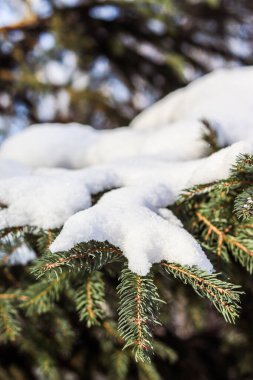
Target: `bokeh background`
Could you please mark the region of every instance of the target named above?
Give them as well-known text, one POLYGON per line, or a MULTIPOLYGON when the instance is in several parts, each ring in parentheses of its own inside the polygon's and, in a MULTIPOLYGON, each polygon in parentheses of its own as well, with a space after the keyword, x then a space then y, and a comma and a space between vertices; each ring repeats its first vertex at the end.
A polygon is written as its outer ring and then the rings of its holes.
POLYGON ((171 91, 216 68, 253 64, 253 2, 249 0, 145 0, 105 1, 99 0, 0 0, 0 128, 2 135, 12 133, 32 123, 43 122, 67 122, 74 121, 90 124, 97 128, 112 128, 128 124, 135 115, 148 106, 171 91))
MULTIPOLYGON (((33 123, 50 122, 66 123, 73 121, 89 124, 97 128, 113 128, 126 125, 142 110, 168 93, 217 68, 253 65, 253 0, 247 0, 127 0, 123 1, 79 0, 0 0, 0 136, 1 140, 33 123)), ((237 380, 253 380, 253 335, 252 331, 253 317, 253 278, 238 267, 229 268, 233 282, 242 284, 246 294, 243 298, 241 318, 236 326, 227 325, 206 302, 202 302, 192 290, 173 282, 165 297, 169 300, 164 313, 166 329, 155 332, 169 343, 180 359, 170 364, 157 362, 162 379, 237 380)), ((85 350, 87 357, 79 376, 70 379, 81 379, 88 367, 93 369, 98 367, 96 376, 87 375, 84 380, 108 378, 102 370, 103 363, 98 365, 98 348, 90 331, 79 326, 79 336, 73 356, 63 366, 72 365, 77 356, 85 350)), ((12 369, 25 366, 26 361, 14 345, 2 345, 0 340, 0 369, 6 367, 11 375, 10 379, 26 379, 12 369)), ((130 379, 136 379, 136 369, 132 367, 130 379)), ((30 328, 36 331, 36 324, 30 328)))

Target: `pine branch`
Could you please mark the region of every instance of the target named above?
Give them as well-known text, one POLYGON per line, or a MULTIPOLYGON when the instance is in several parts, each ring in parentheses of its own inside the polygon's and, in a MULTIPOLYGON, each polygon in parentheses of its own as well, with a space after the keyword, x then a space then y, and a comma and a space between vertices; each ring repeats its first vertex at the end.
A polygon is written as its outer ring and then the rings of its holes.
POLYGON ((57 367, 57 364, 54 359, 52 355, 49 355, 47 351, 43 350, 37 358, 37 363, 36 363, 42 373, 46 379, 51 380, 61 380, 61 376, 59 367, 57 367))
POLYGON ((1 300, 0 303, 0 340, 5 341, 3 342, 10 341, 15 341, 17 337, 20 332, 20 325, 18 319, 17 312, 15 308, 12 303, 8 300, 1 300))
POLYGON ((51 251, 38 260, 35 266, 32 270, 32 273, 38 278, 46 274, 52 275, 57 277, 60 274, 66 269, 70 272, 82 271, 92 272, 101 269, 105 264, 119 260, 123 254, 118 249, 107 242, 102 243, 94 241, 89 241, 91 242, 78 244, 74 248, 67 252, 59 252, 52 254, 51 251))
POLYGON ((235 165, 232 166, 231 172, 231 176, 236 178, 253 180, 253 155, 245 154, 239 154, 236 161, 235 165))
POLYGON ((104 285, 101 272, 93 272, 86 275, 85 278, 84 283, 80 286, 75 295, 75 299, 76 307, 79 313, 80 320, 85 320, 88 327, 96 325, 100 325, 100 321, 104 316, 104 312, 101 305, 105 302, 104 285))
POLYGON ((129 357, 125 352, 118 350, 112 355, 111 362, 111 364, 109 378, 112 380, 116 380, 114 379, 121 380, 126 380, 127 378, 128 371, 129 367, 129 357))
POLYGON ((114 339, 116 343, 122 346, 124 346, 126 342, 125 341, 121 336, 118 331, 116 326, 115 325, 112 321, 104 321, 102 325, 104 329, 110 337, 114 339))
POLYGON ((50 246, 59 233, 60 231, 60 229, 50 229, 48 230, 41 230, 39 234, 39 236, 37 240, 37 246, 40 253, 43 254, 47 251, 48 251, 49 246, 50 246))
POLYGON ((124 348, 131 347, 135 356, 135 361, 150 361, 149 355, 153 352, 151 325, 159 324, 156 314, 158 312, 161 301, 158 294, 157 289, 154 283, 152 274, 143 277, 133 273, 125 266, 121 273, 120 279, 120 283, 117 290, 120 298, 119 306, 118 310, 119 316, 118 330, 123 339, 126 341, 124 348))
POLYGON ((162 379, 159 373, 156 368, 152 363, 140 362, 138 367, 139 379, 140 380, 162 380, 162 379))
POLYGON ((179 205, 190 200, 194 197, 215 192, 224 193, 228 193, 232 190, 237 190, 243 187, 253 186, 253 155, 241 154, 237 158, 235 165, 232 166, 231 170, 231 174, 229 178, 224 180, 216 181, 205 184, 197 185, 183 191, 177 203, 179 205))
POLYGON ((184 190, 181 194, 177 202, 178 205, 182 205, 181 204, 186 202, 197 196, 208 194, 215 192, 224 193, 228 194, 231 190, 234 190, 243 186, 253 185, 253 180, 248 180, 231 177, 230 179, 224 180, 219 181, 211 182, 207 184, 203 184, 194 186, 189 189, 184 190))
POLYGON ((63 273, 55 279, 48 281, 42 281, 28 287, 24 294, 26 298, 22 304, 22 306, 26 311, 27 315, 31 316, 35 314, 41 314, 49 311, 59 299, 61 291, 68 286, 67 278, 66 273, 63 273))
POLYGON ((249 248, 252 244, 252 237, 242 239, 228 234, 229 228, 222 230, 215 226, 208 218, 198 211, 196 215, 199 221, 204 224, 207 229, 207 232, 204 240, 208 240, 213 233, 217 238, 217 244, 216 251, 218 256, 220 256, 224 253, 226 255, 229 248, 229 251, 237 261, 251 273, 252 273, 253 269, 253 250, 249 248))
POLYGON ((247 188, 247 189, 237 196, 234 203, 234 210, 238 218, 238 219, 247 220, 252 216, 253 216, 253 189, 251 188, 247 188))
POLYGON ((0 294, 0 301, 3 300, 12 300, 17 299, 15 300, 25 301, 27 300, 27 296, 23 295, 18 292, 16 293, 6 293, 0 294))
POLYGON ((182 266, 178 264, 163 262, 162 265, 165 275, 172 274, 176 278, 182 281, 183 283, 191 285, 195 291, 199 296, 208 298, 214 305, 218 311, 222 314, 226 321, 233 323, 238 316, 240 297, 241 292, 239 291, 240 287, 223 281, 218 278, 218 274, 210 274, 195 267, 182 266))
MULTIPOLYGON (((113 380, 117 378, 121 379, 121 374, 122 376, 126 376, 125 370, 125 361, 131 358, 135 359, 135 354, 133 351, 129 351, 130 348, 124 351, 116 351, 113 357, 112 364, 113 366, 110 371, 111 377, 109 377, 113 380), (121 355, 126 355, 122 358, 121 355)), ((158 340, 154 340, 153 345, 154 349, 154 353, 162 359, 167 361, 170 363, 174 363, 178 357, 175 351, 164 343, 158 340)), ((123 347, 127 343, 119 334, 114 323, 108 321, 104 321, 103 326, 110 337, 113 338, 118 345, 123 347)), ((150 367, 148 362, 139 362, 137 367, 147 364, 147 367, 142 366, 142 375, 143 377, 148 370, 147 378, 153 378, 148 376, 154 375, 158 372, 154 366, 150 367)), ((126 379, 124 377, 122 379, 126 379)))
POLYGON ((173 364, 174 363, 178 360, 178 356, 175 350, 174 350, 170 347, 164 343, 160 341, 155 340, 154 343, 154 350, 155 354, 164 360, 168 361, 168 362, 173 364))

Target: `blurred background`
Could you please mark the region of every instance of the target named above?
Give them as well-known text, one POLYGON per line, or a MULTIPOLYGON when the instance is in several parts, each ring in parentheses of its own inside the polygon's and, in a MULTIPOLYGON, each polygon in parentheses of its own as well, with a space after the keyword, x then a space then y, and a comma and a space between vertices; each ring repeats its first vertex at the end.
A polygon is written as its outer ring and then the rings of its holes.
MULTIPOLYGON (((253 0, 132 0, 118 1, 84 0, 0 0, 0 132, 1 140, 33 123, 50 122, 66 123, 73 121, 90 124, 96 128, 113 128, 128 124, 135 115, 168 93, 217 68, 253 65, 253 0)), ((241 283, 248 296, 243 297, 242 314, 239 322, 235 327, 225 323, 207 302, 202 302, 189 288, 172 281, 170 289, 164 288, 169 300, 163 315, 165 330, 157 330, 156 334, 169 343, 180 359, 172 362, 171 366, 156 359, 163 379, 236 380, 253 380, 253 335, 252 331, 253 315, 253 278, 237 266, 230 269, 233 282, 241 283)), ((75 366, 75 354, 88 349, 87 358, 79 377, 63 377, 67 379, 107 379, 102 370, 104 364, 100 365, 98 375, 83 377, 87 367, 97 367, 98 348, 90 331, 79 326, 79 336, 73 357, 61 364, 75 366)), ((14 345, 6 346, 0 345, 0 365, 15 368, 27 362, 14 345)), ((135 370, 132 366, 130 379, 137 379, 135 370)), ((18 374, 9 379, 27 379, 18 374)), ((143 380, 151 377, 138 377, 143 380)), ((50 377, 39 377, 44 380, 50 377)))
POLYGON ((253 64, 253 2, 242 0, 145 0, 106 1, 100 0, 0 0, 0 129, 2 136, 16 131, 31 123, 44 122, 67 122, 74 121, 90 124, 97 128, 112 128, 128 124, 135 115, 148 106, 171 91, 216 68, 253 64))

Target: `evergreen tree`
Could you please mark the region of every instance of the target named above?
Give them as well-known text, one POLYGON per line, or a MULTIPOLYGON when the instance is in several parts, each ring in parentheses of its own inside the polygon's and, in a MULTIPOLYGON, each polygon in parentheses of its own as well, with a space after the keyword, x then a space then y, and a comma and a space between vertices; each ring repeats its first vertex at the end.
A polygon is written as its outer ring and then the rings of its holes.
MULTIPOLYGON (((252 378, 251 293, 252 255, 252 194, 253 156, 245 154, 239 156, 229 178, 193 187, 183 192, 177 202, 167 206, 181 221, 188 232, 197 239, 219 273, 210 273, 197 267, 164 261, 153 265, 150 271, 144 276, 130 270, 123 251, 106 241, 83 242, 66 251, 51 252, 49 248, 63 228, 41 228, 29 225, 1 228, 0 333, 0 379, 97 379, 102 377, 114 379, 151 379, 184 378, 217 379, 252 378), (22 264, 16 257, 28 256, 28 261, 22 264)), ((129 122, 142 106, 135 100, 149 90, 151 102, 187 82, 186 69, 194 71, 190 79, 212 69, 213 56, 222 57, 224 61, 251 64, 251 57, 238 55, 224 42, 234 33, 233 29, 243 22, 244 28, 240 35, 241 40, 251 41, 252 35, 246 13, 253 5, 245 1, 238 5, 233 1, 170 2, 140 1, 133 3, 121 1, 107 2, 113 8, 108 19, 101 16, 101 1, 79 3, 68 8, 49 2, 48 14, 23 19, 21 24, 2 28, 1 71, 2 110, 6 115, 21 116, 28 121, 42 121, 36 108, 42 94, 52 94, 57 97, 63 87, 70 97, 70 104, 66 113, 57 111, 50 120, 64 122, 75 120, 101 127, 113 127, 129 122), (59 85, 42 80, 37 72, 51 60, 64 62, 64 53, 71 50, 78 56, 78 69, 92 77, 86 88, 76 89, 72 79, 59 85), (113 80, 123 83, 129 94, 125 100, 114 99, 101 87, 113 80), (38 40, 46 32, 52 33, 57 42, 47 53, 38 51, 38 40), (102 60, 110 69, 100 78, 91 76, 95 65, 102 60), (145 54, 136 47, 150 43, 145 54), (5 95, 11 96, 12 102, 6 106, 3 100, 5 95), (205 52, 204 63, 198 53, 200 48, 205 52)), ((206 139, 213 150, 219 149, 215 133, 208 133, 206 139)), ((105 192, 95 191, 92 195, 92 205, 97 204, 105 192)), ((1 211, 8 209, 8 204, 1 203, 1 211)))

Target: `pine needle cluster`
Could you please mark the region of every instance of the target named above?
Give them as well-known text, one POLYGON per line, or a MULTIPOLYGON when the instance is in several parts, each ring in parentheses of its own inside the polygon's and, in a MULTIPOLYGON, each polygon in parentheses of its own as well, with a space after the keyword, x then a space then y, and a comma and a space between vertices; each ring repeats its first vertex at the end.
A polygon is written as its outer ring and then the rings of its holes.
MULTIPOLYGON (((173 279, 191 287, 200 296, 210 301, 227 322, 234 323, 239 315, 241 288, 228 282, 225 270, 222 274, 205 272, 195 267, 190 267, 164 261, 155 265, 147 276, 139 276, 129 270, 127 260, 119 249, 107 242, 92 241, 79 244, 69 251, 52 254, 47 248, 61 230, 49 230, 45 231, 28 227, 20 227, 1 231, 1 248, 3 252, 0 269, 2 274, 0 300, 0 337, 3 344, 16 344, 24 354, 34 358, 36 367, 51 379, 60 378, 59 363, 74 350, 82 331, 91 339, 92 333, 99 339, 100 349, 113 357, 114 365, 110 370, 118 374, 118 379, 125 379, 132 362, 138 362, 138 378, 160 379, 160 376, 152 358, 157 357, 172 363, 177 359, 177 353, 170 347, 169 342, 163 342, 156 333, 163 326, 161 310, 167 307, 165 294, 161 287, 165 282, 168 290, 173 279), (37 258, 32 264, 22 265, 10 265, 9 259, 20 244, 24 244, 36 252, 37 258), (79 332, 73 327, 78 319, 79 332), (102 335, 109 337, 103 342, 102 335), (48 331, 48 320, 51 326, 48 331)), ((244 155, 239 157, 228 179, 206 185, 197 186, 184 192, 173 210, 182 221, 189 232, 196 237, 206 252, 214 261, 222 259, 228 264, 234 262, 242 266, 251 273, 253 269, 253 258, 252 235, 253 227, 251 197, 253 189, 253 156, 244 155)))

